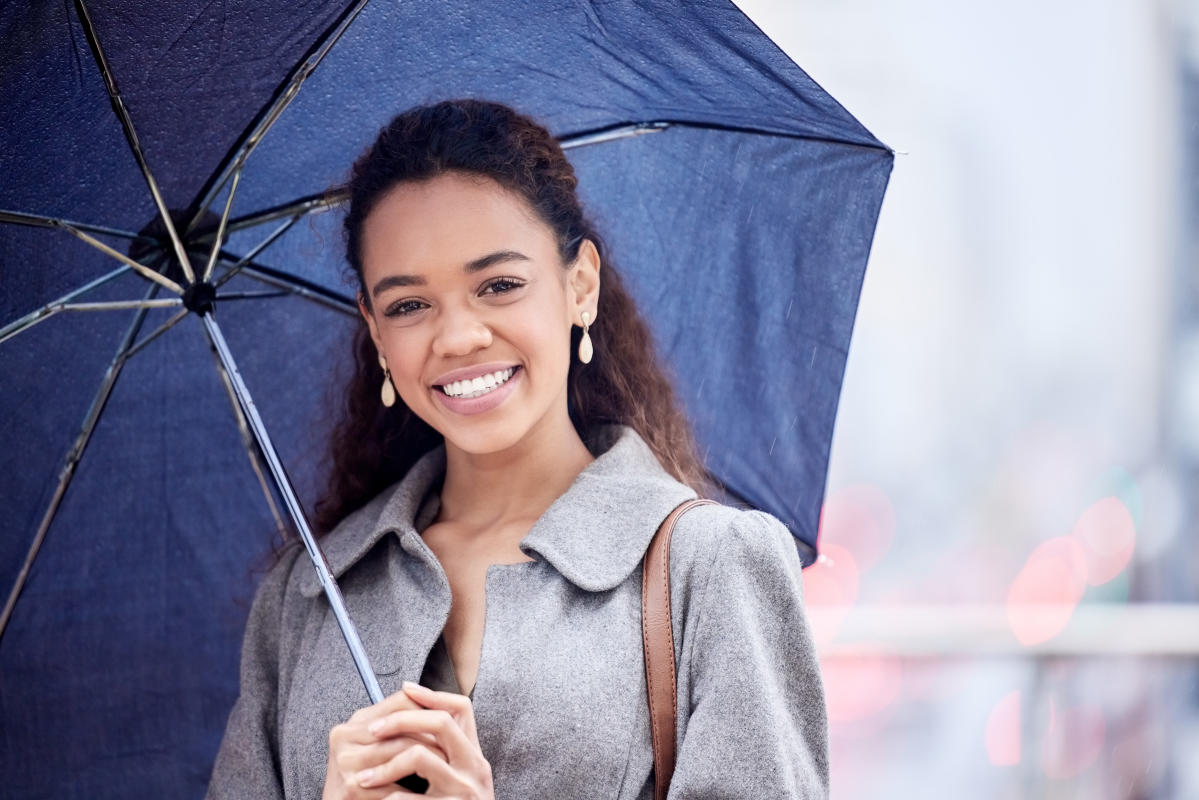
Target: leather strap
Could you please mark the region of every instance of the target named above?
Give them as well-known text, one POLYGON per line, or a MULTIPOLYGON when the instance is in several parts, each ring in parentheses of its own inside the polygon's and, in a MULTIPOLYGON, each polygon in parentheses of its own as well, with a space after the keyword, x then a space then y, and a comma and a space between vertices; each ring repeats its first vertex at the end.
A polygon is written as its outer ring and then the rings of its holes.
POLYGON ((677 518, 688 509, 698 505, 717 504, 713 500, 698 498, 685 501, 670 512, 660 526, 650 544, 644 557, 642 581, 642 626, 654 761, 655 785, 654 800, 666 800, 675 765, 676 752, 677 693, 671 606, 669 560, 670 541, 677 518))

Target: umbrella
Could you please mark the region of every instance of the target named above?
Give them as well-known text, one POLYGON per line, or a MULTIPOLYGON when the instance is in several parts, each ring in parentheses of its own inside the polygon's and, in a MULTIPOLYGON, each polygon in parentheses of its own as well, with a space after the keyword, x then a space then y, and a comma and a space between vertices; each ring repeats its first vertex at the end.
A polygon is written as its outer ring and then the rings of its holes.
POLYGON ((893 155, 726 0, 679 3, 428 2, 133 3, 128 0, 44 4, 16 1, 0 12, 0 177, 0 476, 5 508, 0 536, 0 707, 6 788, 23 797, 51 796, 200 795, 236 689, 238 646, 252 587, 275 538, 311 511, 322 487, 321 436, 356 312, 342 266, 336 186, 381 125, 402 108, 446 97, 477 96, 506 102, 542 121, 568 147, 584 200, 646 315, 696 430, 708 467, 729 498, 768 511, 788 523, 805 564, 813 560, 835 411, 864 268, 893 155))

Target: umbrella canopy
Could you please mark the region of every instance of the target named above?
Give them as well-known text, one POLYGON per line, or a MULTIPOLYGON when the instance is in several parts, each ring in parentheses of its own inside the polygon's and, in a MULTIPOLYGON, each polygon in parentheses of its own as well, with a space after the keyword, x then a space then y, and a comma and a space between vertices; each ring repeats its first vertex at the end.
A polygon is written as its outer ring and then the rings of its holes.
POLYGON ((17 796, 123 796, 127 789, 169 796, 201 795, 235 690, 238 645, 255 579, 286 512, 233 400, 229 372, 219 368, 210 331, 172 290, 95 246, 101 242, 185 288, 180 250, 202 278, 221 213, 228 207, 227 238, 212 269, 219 326, 303 506, 311 512, 325 479, 321 448, 333 377, 345 362, 356 312, 342 257, 340 212, 323 198, 388 118, 408 106, 459 95, 495 99, 536 117, 568 146, 583 196, 674 374, 711 472, 735 498, 776 515, 790 526, 805 564, 813 559, 834 418, 861 281, 893 155, 726 0, 674 3, 427 2, 253 2, 206 5, 111 0, 74 6, 17 1, 0 11, 0 177, 0 497, 0 600, 21 584, 0 639, 0 764, 17 796), (171 211, 179 242, 163 226, 161 208, 171 211))

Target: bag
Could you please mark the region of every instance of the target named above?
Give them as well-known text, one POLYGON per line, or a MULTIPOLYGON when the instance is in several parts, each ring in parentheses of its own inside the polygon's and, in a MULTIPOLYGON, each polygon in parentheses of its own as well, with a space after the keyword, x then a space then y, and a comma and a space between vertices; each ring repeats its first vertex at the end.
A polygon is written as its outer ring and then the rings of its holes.
POLYGON ((669 559, 670 540, 677 518, 688 509, 698 505, 717 504, 713 500, 698 498, 685 501, 673 510, 659 527, 648 548, 643 561, 642 590, 642 626, 654 761, 655 786, 654 800, 665 800, 675 765, 676 748, 677 695, 671 610, 669 559))

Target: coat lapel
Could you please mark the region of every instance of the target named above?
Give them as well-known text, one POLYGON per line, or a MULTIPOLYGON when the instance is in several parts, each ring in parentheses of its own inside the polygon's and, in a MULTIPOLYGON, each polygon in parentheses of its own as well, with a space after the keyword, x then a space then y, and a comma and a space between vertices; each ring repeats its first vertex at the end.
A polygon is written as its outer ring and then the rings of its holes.
POLYGON ((647 444, 630 426, 615 425, 604 428, 593 452, 603 450, 577 477, 567 491, 556 500, 537 521, 519 544, 523 552, 540 554, 565 577, 580 588, 594 592, 609 590, 621 584, 637 567, 658 527, 671 510, 684 500, 696 497, 695 491, 678 481, 664 470, 647 444))
MULTIPOLYGON (((403 478, 348 516, 320 542, 330 570, 342 588, 350 615, 357 625, 376 672, 383 675, 399 672, 414 679, 449 614, 451 592, 443 568, 416 530, 415 519, 426 493, 445 474, 444 444, 423 455, 403 478), (377 546, 387 550, 368 560, 363 557, 377 546)), ((518 545, 528 556, 548 562, 568 581, 589 592, 607 591, 623 583, 637 568, 659 524, 675 506, 697 494, 665 471, 645 441, 630 426, 605 424, 588 443, 595 458, 541 516, 518 545)), ((307 570, 300 581, 300 592, 308 598, 322 593, 314 570, 307 570)))

